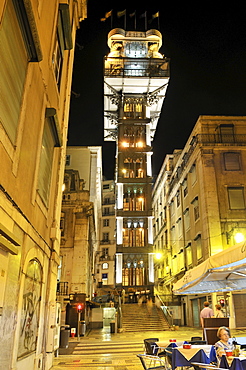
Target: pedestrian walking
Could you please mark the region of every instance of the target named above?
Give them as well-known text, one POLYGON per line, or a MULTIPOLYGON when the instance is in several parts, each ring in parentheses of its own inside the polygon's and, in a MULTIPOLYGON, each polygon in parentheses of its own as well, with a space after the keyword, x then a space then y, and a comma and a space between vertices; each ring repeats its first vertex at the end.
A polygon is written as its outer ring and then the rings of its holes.
POLYGON ((153 302, 152 298, 150 297, 147 301, 147 306, 148 314, 151 315, 152 314, 153 302))
POLYGON ((161 306, 161 302, 158 296, 155 296, 155 304, 156 308, 159 308, 160 310, 161 306))
POLYGON ((200 315, 201 325, 203 329, 204 327, 204 318, 210 318, 214 316, 214 312, 213 311, 209 306, 210 305, 208 301, 205 301, 204 304, 204 308, 201 310, 200 315))
POLYGON ((122 304, 125 304, 125 289, 123 288, 121 292, 122 302, 122 304))
POLYGON ((223 312, 221 311, 222 307, 218 304, 216 304, 215 307, 215 313, 214 317, 217 318, 223 318, 224 316, 223 312))
POLYGON ((143 296, 140 296, 138 300, 138 306, 141 307, 143 302, 144 298, 143 296))

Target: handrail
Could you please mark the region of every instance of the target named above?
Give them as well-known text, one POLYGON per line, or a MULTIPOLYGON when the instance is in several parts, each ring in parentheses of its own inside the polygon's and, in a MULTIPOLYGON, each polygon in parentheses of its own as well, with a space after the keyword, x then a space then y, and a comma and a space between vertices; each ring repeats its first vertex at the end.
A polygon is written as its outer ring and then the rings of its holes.
POLYGON ((166 319, 170 327, 174 326, 173 325, 173 316, 166 305, 165 304, 159 295, 160 294, 156 294, 156 295, 160 301, 161 305, 161 308, 166 319))

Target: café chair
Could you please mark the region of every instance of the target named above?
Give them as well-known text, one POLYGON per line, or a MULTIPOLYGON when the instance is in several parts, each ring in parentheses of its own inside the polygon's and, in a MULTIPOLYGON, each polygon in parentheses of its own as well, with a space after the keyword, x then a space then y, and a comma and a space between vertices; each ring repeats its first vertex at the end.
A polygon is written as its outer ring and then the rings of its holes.
POLYGON ((161 358, 158 356, 143 354, 138 354, 137 356, 140 360, 144 370, 167 370, 165 360, 161 358))
POLYGON ((159 348, 157 344, 155 343, 159 341, 159 338, 146 338, 148 339, 144 339, 144 341, 145 351, 147 355, 157 355, 159 348))
POLYGON ((191 337, 191 341, 202 340, 202 337, 198 336, 194 336, 196 337, 191 337))
POLYGON ((194 368, 196 370, 222 370, 224 369, 216 366, 217 365, 203 363, 193 362, 191 364, 194 368))
POLYGON ((170 345, 166 347, 164 351, 166 356, 165 355, 167 367, 172 368, 172 355, 173 347, 170 345))
POLYGON ((189 344, 198 345, 206 345, 207 343, 207 341, 205 340, 192 340, 188 342, 189 344))

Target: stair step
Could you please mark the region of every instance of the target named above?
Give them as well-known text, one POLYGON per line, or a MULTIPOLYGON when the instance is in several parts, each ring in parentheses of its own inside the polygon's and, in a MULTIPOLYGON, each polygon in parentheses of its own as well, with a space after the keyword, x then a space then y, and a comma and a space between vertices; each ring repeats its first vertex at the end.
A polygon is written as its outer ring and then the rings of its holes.
POLYGON ((132 332, 136 331, 136 326, 138 331, 156 331, 169 330, 169 326, 164 317, 162 313, 154 306, 150 315, 145 304, 141 306, 137 304, 131 303, 133 304, 126 304, 122 305, 122 326, 124 330, 128 332, 132 332))

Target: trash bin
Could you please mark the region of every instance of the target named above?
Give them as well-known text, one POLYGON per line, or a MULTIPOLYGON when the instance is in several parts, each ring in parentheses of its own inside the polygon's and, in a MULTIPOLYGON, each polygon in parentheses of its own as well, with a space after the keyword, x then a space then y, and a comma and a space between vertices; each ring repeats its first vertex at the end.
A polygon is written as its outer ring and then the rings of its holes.
POLYGON ((68 348, 68 345, 70 333, 70 325, 62 325, 60 329, 60 346, 58 347, 63 348, 68 348))
POLYGON ((111 321, 110 324, 110 331, 111 333, 115 333, 115 321, 111 321))
POLYGON ((86 324, 84 320, 80 321, 80 335, 83 335, 84 337, 86 330, 86 324))

